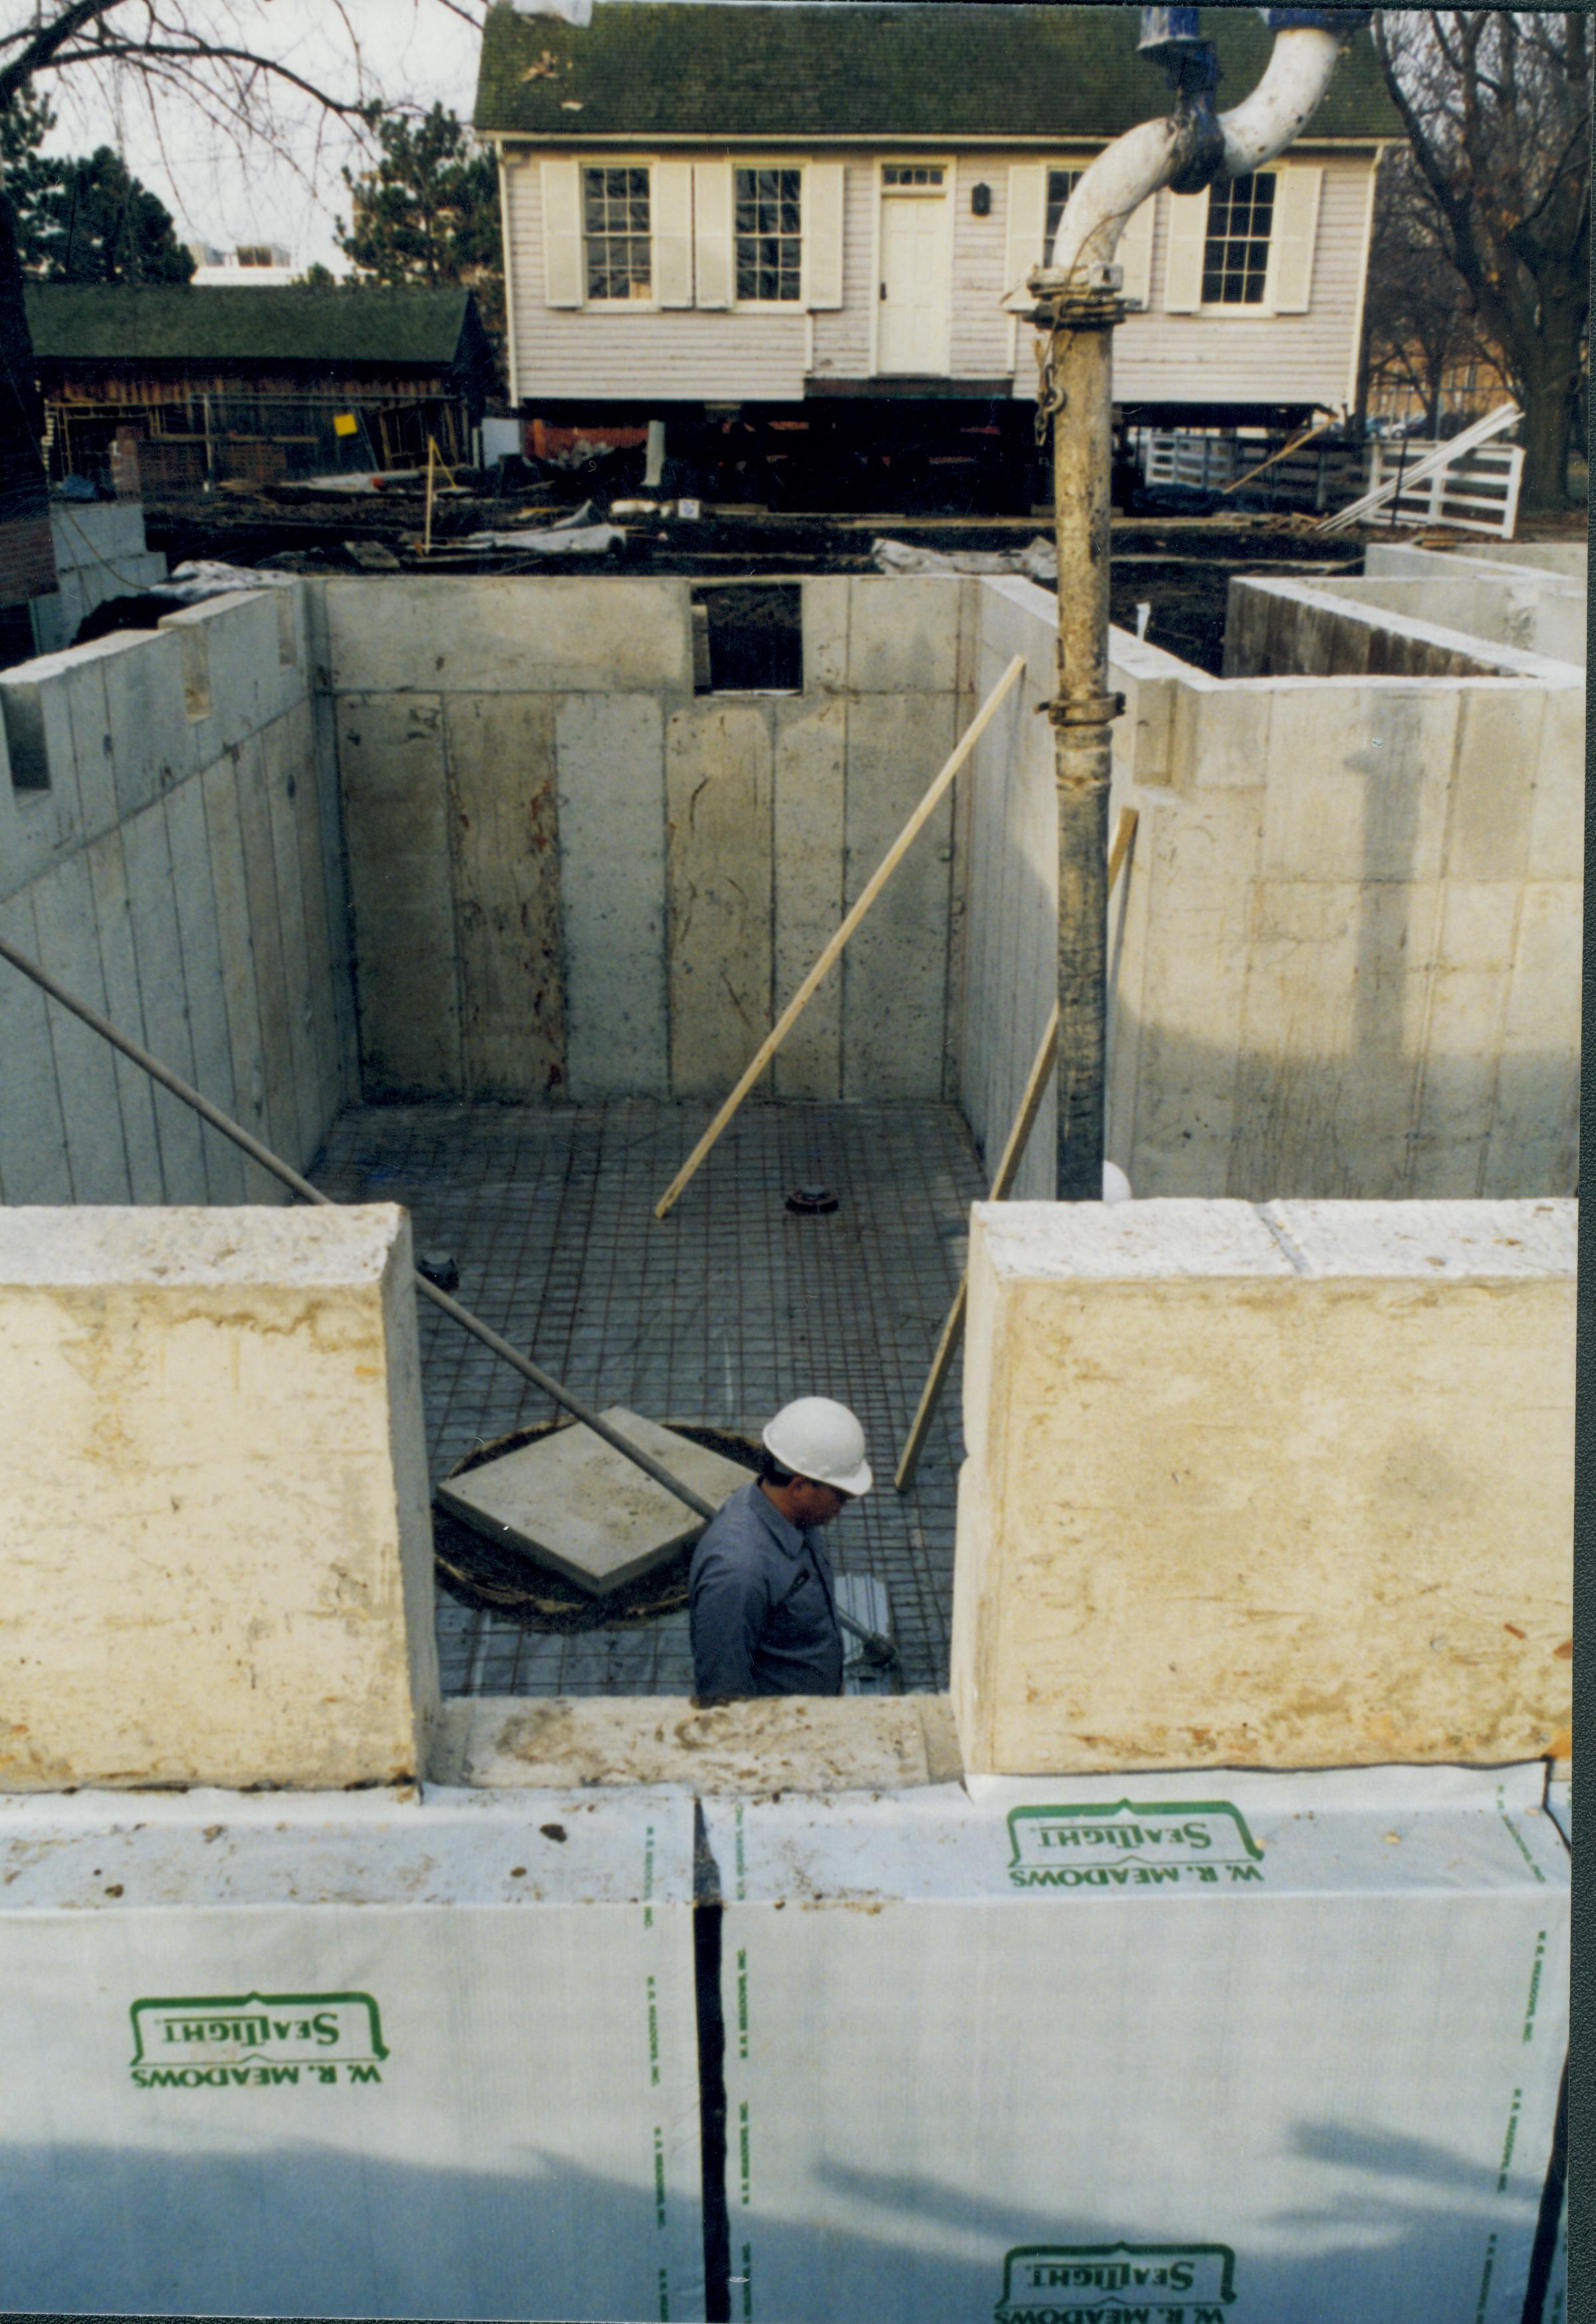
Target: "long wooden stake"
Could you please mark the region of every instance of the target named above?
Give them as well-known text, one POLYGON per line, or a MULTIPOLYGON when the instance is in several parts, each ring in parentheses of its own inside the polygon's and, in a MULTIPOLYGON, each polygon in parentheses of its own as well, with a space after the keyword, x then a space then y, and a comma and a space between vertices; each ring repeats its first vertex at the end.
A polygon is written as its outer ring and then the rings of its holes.
MULTIPOLYGON (((902 1449, 895 1476, 898 1491, 907 1490, 918 1467, 933 1418, 964 1332, 967 1302, 968 1270, 963 1276, 941 1332, 915 1416, 902 1449)), ((992 1181, 987 1200, 1006 1199, 1032 1130, 1055 1063, 1058 1027, 1058 1009, 1056 1001, 1029 1074, 1021 1100, 992 1181)), ((1121 812, 1109 852, 1107 882, 1111 895, 1133 839, 1139 816, 1133 807, 1121 812)))
POLYGON ((1221 489, 1221 496, 1232 493, 1338 423, 1337 419, 1333 416, 1303 431, 1286 444, 1281 449, 1221 489))
POLYGON ((682 1167, 655 1207, 655 1216, 662 1220, 682 1193, 780 1047, 973 751, 1000 706, 1026 668, 1024 657, 1015 656, 836 930, 682 1167))

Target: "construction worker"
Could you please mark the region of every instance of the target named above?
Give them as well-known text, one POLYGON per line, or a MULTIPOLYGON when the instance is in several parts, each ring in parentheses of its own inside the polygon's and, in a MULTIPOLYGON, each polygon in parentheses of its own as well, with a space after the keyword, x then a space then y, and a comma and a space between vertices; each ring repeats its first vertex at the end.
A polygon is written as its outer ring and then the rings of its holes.
POLYGON ((808 1396, 785 1406, 762 1430, 762 1454, 755 1480, 733 1492, 702 1536, 691 1558, 689 1616, 697 1695, 699 1700, 792 1694, 835 1695, 842 1692, 844 1643, 835 1611, 834 1579, 819 1530, 872 1486, 863 1427, 848 1408, 827 1398, 808 1396))

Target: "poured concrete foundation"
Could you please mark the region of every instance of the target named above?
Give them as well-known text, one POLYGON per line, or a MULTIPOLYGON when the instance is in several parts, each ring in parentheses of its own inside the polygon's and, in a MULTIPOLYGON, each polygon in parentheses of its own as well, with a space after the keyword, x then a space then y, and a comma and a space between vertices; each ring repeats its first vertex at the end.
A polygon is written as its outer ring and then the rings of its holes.
POLYGON ((430 1548, 408 1221, 391 1205, 355 1210, 0 1209, 0 1340, 8 1353, 0 1427, 0 1791, 201 1784, 334 1788, 412 1779, 423 1768, 438 1695, 430 1548))
POLYGON ((953 1695, 965 1764, 977 1773, 1491 1761, 1566 1756, 1570 1748, 1574 1348, 1574 1206, 1569 1203, 1371 1204, 1155 1201, 1120 1205, 977 1205, 973 1211, 953 1656, 953 1695))
MULTIPOLYGON (((217 599, 163 619, 154 633, 126 632, 0 673, 6 760, 0 767, 0 932, 298 1167, 311 1160, 346 1094, 354 1065, 337 800, 330 761, 318 746, 302 592, 293 588, 217 599)), ((0 1198, 10 1204, 227 1204, 281 1200, 280 1185, 6 967, 0 974, 0 1198)))
MULTIPOLYGON (((548 1101, 717 1097, 735 1076, 1012 654, 1028 672, 795 1031, 758 1094, 823 1102, 956 1100, 989 1156, 1007 1136, 1056 984, 1056 843, 1049 731, 1035 714, 1053 691, 1054 601, 1024 580, 878 576, 802 580, 803 689, 789 694, 694 694, 688 583, 641 577, 320 579, 212 604, 4 676, 9 780, 0 776, 0 928, 301 1167, 351 1094, 548 1101)), ((1216 679, 1117 632, 1114 807, 1140 819, 1112 913, 1109 1150, 1139 1193, 1372 1199, 1564 1194, 1574 1185, 1584 732, 1583 672, 1523 642, 1570 613, 1570 579, 1474 558, 1453 559, 1425 619, 1424 574, 1234 585, 1230 678, 1216 679)), ((12 1202, 273 1199, 272 1184, 9 975, 0 981, 8 1086, 0 1107, 0 1191, 12 1202)), ((1017 1188, 1048 1193, 1053 1122, 1046 1102, 1017 1188)))

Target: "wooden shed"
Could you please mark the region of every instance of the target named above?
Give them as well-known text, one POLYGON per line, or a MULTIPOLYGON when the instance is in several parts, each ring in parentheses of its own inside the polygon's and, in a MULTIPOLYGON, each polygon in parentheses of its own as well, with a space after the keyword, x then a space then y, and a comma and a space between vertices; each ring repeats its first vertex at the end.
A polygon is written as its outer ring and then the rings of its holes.
POLYGON ((115 432, 129 429, 139 438, 147 486, 155 492, 238 478, 263 483, 358 461, 371 466, 398 466, 424 455, 428 432, 438 435, 447 457, 468 457, 470 436, 496 383, 495 358, 468 289, 131 287, 40 283, 25 292, 37 377, 47 407, 54 468, 93 472, 115 432))

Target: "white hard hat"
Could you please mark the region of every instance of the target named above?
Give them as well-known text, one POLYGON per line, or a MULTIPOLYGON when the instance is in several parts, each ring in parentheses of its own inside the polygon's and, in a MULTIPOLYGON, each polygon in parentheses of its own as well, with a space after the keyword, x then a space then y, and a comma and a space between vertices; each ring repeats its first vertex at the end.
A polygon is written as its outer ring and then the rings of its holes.
POLYGON ((858 1419, 844 1405, 825 1397, 810 1397, 798 1399, 782 1407, 762 1430, 762 1443, 777 1461, 795 1474, 856 1497, 869 1492, 872 1483, 863 1431, 858 1419))

